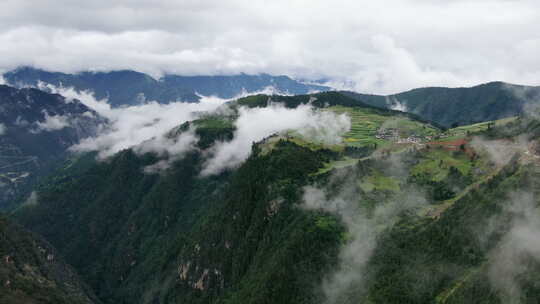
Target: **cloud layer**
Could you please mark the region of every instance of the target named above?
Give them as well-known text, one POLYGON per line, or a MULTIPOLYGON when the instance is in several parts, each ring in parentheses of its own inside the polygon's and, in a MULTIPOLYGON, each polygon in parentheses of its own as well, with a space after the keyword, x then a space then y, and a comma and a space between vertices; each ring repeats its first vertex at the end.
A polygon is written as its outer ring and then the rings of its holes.
POLYGON ((533 0, 480 0, 464 1, 417 0, 362 1, 344 0, 332 5, 325 1, 249 1, 231 0, 218 2, 209 0, 195 1, 118 1, 113 4, 109 1, 99 0, 88 3, 63 0, 55 1, 7 0, 0 3, 0 69, 7 70, 20 65, 34 65, 38 67, 69 72, 84 70, 134 69, 156 75, 166 72, 187 75, 210 74, 259 73, 286 74, 297 77, 311 79, 322 77, 329 78, 337 85, 354 81, 355 89, 367 92, 387 93, 422 86, 437 85, 460 86, 495 80, 537 85, 540 77, 540 37, 538 30, 540 15, 540 2, 533 0))
MULTIPOLYGON (((152 101, 141 105, 127 107, 113 108, 104 100, 96 100, 91 92, 78 92, 71 88, 59 88, 48 85, 48 89, 66 97, 68 102, 73 99, 77 99, 100 115, 108 120, 108 124, 103 126, 97 137, 87 138, 70 148, 74 151, 99 151, 99 157, 104 158, 110 156, 123 149, 131 148, 151 139, 155 141, 146 142, 142 149, 146 152, 151 150, 160 154, 166 151, 176 151, 180 149, 176 141, 163 138, 165 133, 187 121, 195 118, 199 111, 211 111, 223 104, 225 100, 213 97, 203 97, 199 103, 192 103, 174 102, 167 104, 161 104, 152 101)), ((187 143, 185 140, 180 142, 187 143)))

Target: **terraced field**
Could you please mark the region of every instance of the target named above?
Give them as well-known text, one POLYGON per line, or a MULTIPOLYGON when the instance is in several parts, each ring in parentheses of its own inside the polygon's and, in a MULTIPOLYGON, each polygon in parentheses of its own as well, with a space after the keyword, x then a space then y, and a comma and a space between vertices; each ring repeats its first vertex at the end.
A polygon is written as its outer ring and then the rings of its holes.
POLYGON ((347 113, 351 119, 351 130, 344 137, 345 144, 352 146, 359 146, 376 145, 380 147, 390 144, 389 140, 375 138, 380 129, 394 129, 399 130, 399 136, 403 138, 413 135, 423 137, 436 135, 439 131, 435 128, 427 124, 412 120, 407 117, 402 117, 382 115, 376 109, 362 108, 356 108, 340 106, 333 106, 326 109, 339 113, 347 113))

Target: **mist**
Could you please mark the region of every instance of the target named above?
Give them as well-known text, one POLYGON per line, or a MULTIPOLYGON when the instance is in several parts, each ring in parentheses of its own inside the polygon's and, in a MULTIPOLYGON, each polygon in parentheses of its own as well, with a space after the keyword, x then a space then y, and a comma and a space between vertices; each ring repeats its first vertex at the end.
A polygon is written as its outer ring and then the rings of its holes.
MULTIPOLYGON (((372 210, 368 210, 363 202, 363 198, 358 187, 357 173, 358 167, 348 171, 340 170, 333 173, 328 184, 323 187, 310 185, 304 188, 303 201, 303 208, 310 210, 322 210, 338 216, 344 225, 349 237, 347 241, 340 250, 338 265, 334 272, 326 273, 322 286, 326 304, 332 304, 343 303, 348 300, 358 301, 358 297, 363 297, 366 291, 366 283, 368 279, 366 272, 366 267, 376 248, 378 237, 385 231, 394 225, 402 212, 416 209, 427 204, 425 194, 413 188, 403 189, 399 193, 388 200, 379 202, 372 210)), ((385 175, 391 175, 400 179, 405 178, 406 174, 402 160, 397 156, 393 156, 385 162, 385 175)))
POLYGON ((173 132, 169 132, 159 135, 136 146, 132 149, 138 154, 142 154, 150 152, 155 153, 161 158, 157 163, 147 166, 143 170, 147 173, 158 173, 169 168, 173 162, 182 158, 188 151, 196 149, 196 144, 199 139, 195 132, 195 128, 193 127, 184 132, 177 134, 173 134, 173 132))
POLYGON ((506 217, 499 216, 498 219, 502 223, 507 222, 509 216, 509 227, 499 243, 488 255, 490 260, 488 270, 488 275, 489 281, 493 288, 498 292, 503 303, 518 304, 526 301, 522 301, 527 298, 524 293, 522 284, 518 278, 525 273, 531 270, 531 262, 540 263, 540 211, 538 208, 538 203, 531 191, 512 193, 509 198, 509 203, 505 205, 503 213, 506 217))
POLYGON ((408 112, 408 108, 406 104, 406 102, 402 102, 396 98, 394 97, 390 97, 386 96, 385 99, 386 103, 390 109, 403 112, 408 112))
POLYGON ((265 108, 255 108, 239 107, 238 112, 238 118, 235 122, 236 129, 233 139, 227 142, 217 142, 211 149, 212 156, 205 164, 201 172, 202 176, 216 174, 224 170, 238 167, 250 154, 252 144, 261 140, 273 134, 293 130, 307 139, 324 144, 336 144, 341 142, 341 135, 348 131, 351 125, 349 117, 345 114, 336 114, 332 112, 316 109, 308 104, 303 104, 293 109, 287 108, 281 104, 271 103, 265 108))
MULTIPOLYGON (((493 164, 501 168, 517 157, 522 166, 532 172, 527 172, 527 179, 532 185, 518 185, 519 190, 509 194, 501 200, 501 212, 494 215, 488 220, 488 224, 476 231, 479 244, 486 249, 490 241, 495 237, 499 240, 494 247, 489 249, 487 253, 487 277, 492 288, 503 303, 515 304, 526 303, 530 296, 525 293, 524 288, 525 276, 535 271, 540 263, 540 210, 535 186, 538 178, 536 174, 538 157, 531 149, 534 142, 530 140, 532 134, 522 134, 512 141, 503 139, 493 140, 487 140, 477 136, 469 143, 474 150, 486 154, 493 164)), ((530 90, 511 89, 511 93, 523 101, 526 109, 530 107, 534 107, 538 97, 531 94, 530 90)), ((527 116, 537 119, 539 118, 537 112, 526 112, 527 116)))
POLYGON ((49 115, 45 110, 44 115, 45 117, 44 121, 36 121, 36 129, 32 129, 31 132, 35 133, 39 133, 43 131, 51 131, 60 130, 66 127, 70 126, 70 120, 69 116, 65 115, 49 115))
POLYGON ((55 87, 48 84, 41 84, 51 91, 65 96, 67 102, 76 99, 95 111, 101 116, 108 120, 107 124, 102 125, 97 136, 85 139, 70 148, 73 151, 78 152, 99 151, 98 157, 102 159, 111 156, 121 150, 131 148, 151 139, 156 139, 152 144, 148 143, 136 151, 155 152, 160 154, 167 150, 170 152, 182 150, 179 145, 183 143, 187 144, 191 142, 187 140, 171 141, 162 138, 165 133, 187 121, 195 119, 199 112, 206 112, 215 110, 227 101, 216 97, 202 97, 199 103, 187 103, 179 101, 163 104, 153 101, 148 102, 138 105, 126 107, 112 108, 106 99, 97 100, 91 91, 79 92, 72 88, 55 87))
POLYGON ((480 153, 485 153, 488 157, 495 165, 499 166, 503 166, 507 164, 515 155, 521 155, 524 153, 529 153, 529 142, 525 136, 519 136, 516 141, 502 140, 488 140, 478 136, 475 136, 468 144, 476 151, 480 153))

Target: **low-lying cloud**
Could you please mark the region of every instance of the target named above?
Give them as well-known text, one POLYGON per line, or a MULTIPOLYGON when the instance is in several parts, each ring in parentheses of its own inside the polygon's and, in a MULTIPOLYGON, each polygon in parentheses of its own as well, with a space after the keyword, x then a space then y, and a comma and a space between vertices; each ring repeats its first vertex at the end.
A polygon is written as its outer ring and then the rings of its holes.
POLYGON ((69 116, 65 115, 50 115, 46 112, 44 112, 44 121, 36 121, 36 129, 32 130, 33 132, 38 133, 45 131, 54 131, 63 129, 70 126, 70 120, 69 116))
POLYGON ((524 302, 523 299, 527 298, 524 294, 523 287, 519 279, 519 276, 530 270, 530 260, 540 264, 540 215, 537 202, 531 192, 520 192, 511 194, 509 204, 505 206, 505 213, 510 215, 510 226, 507 232, 503 236, 501 242, 489 253, 490 261, 488 272, 488 277, 493 288, 498 291, 503 303, 518 304, 524 302))
MULTIPOLYGON (((304 187, 303 202, 303 207, 309 210, 322 210, 338 216, 344 224, 349 236, 349 240, 342 248, 339 255, 339 263, 335 271, 326 275, 322 287, 325 297, 325 304, 343 303, 345 299, 355 298, 365 293, 365 284, 367 279, 366 272, 366 267, 377 245, 377 238, 384 230, 393 226, 401 212, 417 208, 426 204, 425 195, 415 190, 409 189, 387 202, 379 202, 373 211, 369 211, 362 202, 362 196, 358 189, 358 182, 354 174, 349 174, 342 172, 335 172, 330 181, 324 188, 310 186, 304 187), (330 192, 326 189, 335 189, 330 192)), ((394 167, 402 167, 401 159, 393 157, 388 164, 393 173, 400 174, 401 168, 393 171, 394 167)))
POLYGON ((266 108, 253 108, 239 107, 239 116, 235 123, 236 129, 233 139, 228 142, 219 142, 212 148, 212 157, 207 161, 201 175, 207 175, 216 174, 223 170, 237 167, 241 163, 249 156, 252 144, 261 140, 273 134, 290 130, 294 130, 308 139, 327 144, 338 144, 341 140, 341 135, 350 129, 350 118, 345 114, 339 115, 329 111, 316 110, 310 104, 303 104, 293 109, 287 108, 281 104, 271 103, 266 108))
POLYGON ((402 102, 396 98, 394 97, 387 97, 385 98, 387 106, 391 109, 403 112, 407 112, 408 110, 408 108, 406 102, 402 102))
MULTIPOLYGON (((88 91, 79 92, 71 88, 60 88, 47 85, 48 89, 67 97, 67 102, 73 99, 77 99, 103 117, 107 119, 108 123, 102 126, 98 136, 84 139, 70 149, 78 152, 99 151, 99 157, 104 158, 108 157, 123 149, 131 148, 151 139, 157 138, 152 147, 156 148, 156 152, 161 153, 162 150, 179 150, 178 142, 169 142, 161 137, 173 128, 197 117, 197 113, 214 110, 223 104, 225 100, 213 97, 203 97, 199 103, 172 102, 168 104, 163 104, 153 101, 134 106, 113 108, 104 100, 96 100, 93 94, 88 91), (157 148, 160 143, 163 147, 157 148)), ((146 150, 150 149, 147 142, 146 150)))
MULTIPOLYGON (((100 128, 97 136, 84 139, 69 149, 76 152, 99 151, 98 157, 102 159, 111 156, 121 150, 131 148, 137 153, 154 152, 163 157, 161 161, 147 169, 150 173, 166 168, 175 160, 194 147, 198 140, 194 128, 180 134, 170 135, 169 131, 185 122, 198 118, 201 113, 210 112, 228 115, 233 114, 233 110, 223 104, 229 100, 213 97, 201 96, 200 103, 185 103, 180 101, 163 104, 152 101, 133 106, 114 108, 105 100, 97 100, 91 91, 78 91, 73 88, 58 87, 45 83, 39 83, 37 87, 65 96, 67 103, 77 99, 107 120, 100 128)), ((292 110, 281 105, 272 103, 266 108, 254 108, 238 107, 236 129, 233 140, 226 142, 218 142, 208 151, 210 156, 203 169, 202 175, 214 174, 226 169, 235 168, 248 157, 253 143, 273 134, 292 129, 299 135, 307 139, 326 144, 336 144, 341 142, 341 135, 350 129, 350 118, 345 114, 339 115, 329 111, 317 110, 310 105, 302 105, 292 110)), ((40 127, 52 129, 64 126, 66 122, 58 117, 48 117, 45 123, 41 123, 40 127)), ((268 87, 261 91, 255 92, 244 92, 235 99, 252 94, 287 94, 268 87)))
POLYGON ((144 168, 144 171, 148 173, 156 173, 166 169, 175 161, 183 157, 185 153, 195 148, 195 146, 199 139, 195 132, 195 128, 191 127, 190 129, 179 134, 171 134, 170 132, 159 135, 149 140, 143 142, 139 145, 134 147, 134 152, 142 154, 151 152, 156 154, 162 158, 156 163, 144 168))
POLYGON ((478 136, 473 138, 473 140, 468 144, 476 151, 487 154, 488 158, 495 164, 499 166, 505 166, 515 155, 521 155, 524 153, 529 153, 529 142, 525 136, 521 136, 512 141, 512 140, 503 139, 495 140, 487 140, 478 136))
POLYGON ((540 87, 531 87, 519 86, 504 84, 503 89, 505 90, 515 98, 520 101, 523 105, 521 110, 524 115, 536 119, 540 119, 540 87))

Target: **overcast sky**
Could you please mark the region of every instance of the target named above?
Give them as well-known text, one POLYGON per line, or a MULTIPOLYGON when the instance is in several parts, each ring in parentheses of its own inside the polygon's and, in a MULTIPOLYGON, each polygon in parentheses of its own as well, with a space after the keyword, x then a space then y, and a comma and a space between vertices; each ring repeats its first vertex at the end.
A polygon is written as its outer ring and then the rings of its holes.
POLYGON ((336 83, 353 82, 356 90, 364 92, 387 93, 423 86, 441 85, 448 86, 471 85, 494 80, 540 85, 540 0, 444 0, 324 1, 196 0, 165 1, 123 0, 0 0, 0 70, 6 71, 21 65, 30 65, 55 71, 74 72, 84 70, 132 69, 149 73, 156 77, 163 73, 174 73, 184 75, 254 73, 286 74, 298 78, 315 79, 323 77, 333 79, 336 83))

